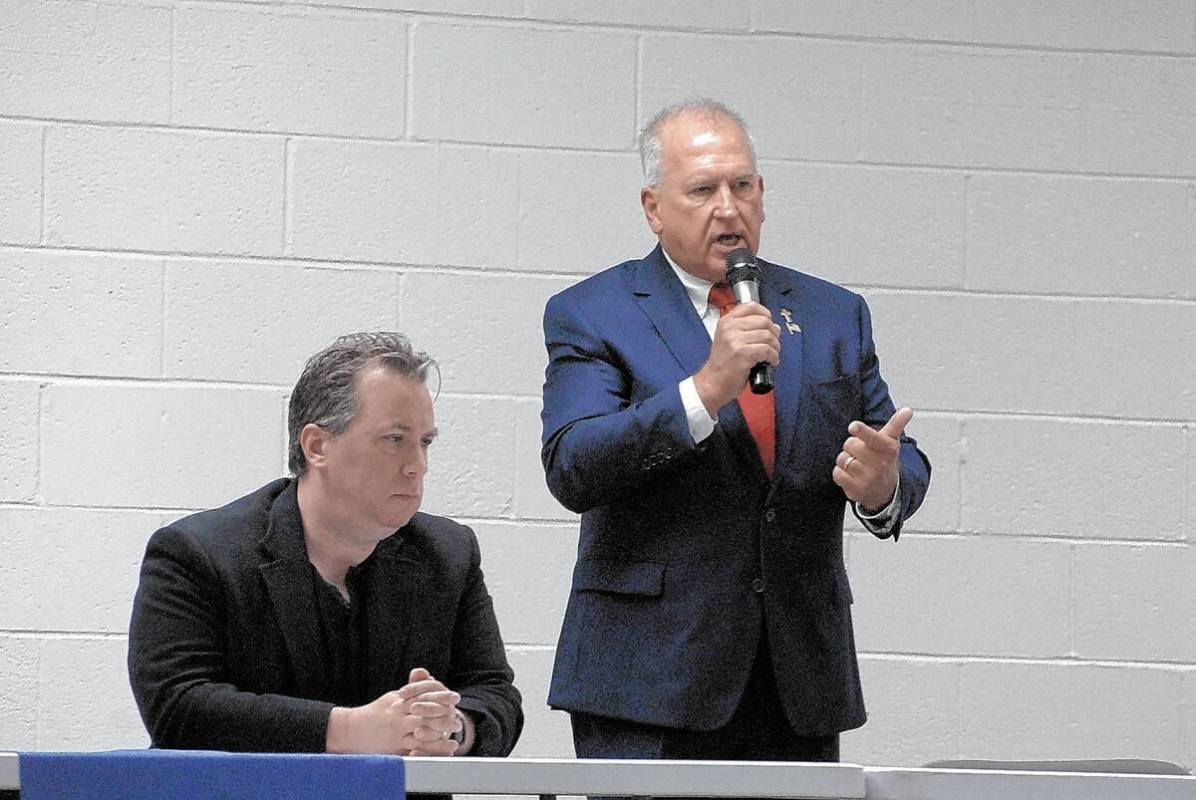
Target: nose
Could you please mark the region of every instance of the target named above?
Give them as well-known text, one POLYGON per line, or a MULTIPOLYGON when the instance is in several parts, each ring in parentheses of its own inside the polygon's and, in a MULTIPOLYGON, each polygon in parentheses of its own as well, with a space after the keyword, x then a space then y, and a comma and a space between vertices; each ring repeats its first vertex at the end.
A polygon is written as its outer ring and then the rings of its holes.
POLYGON ((425 475, 428 469, 428 453, 426 449, 422 447, 417 447, 412 455, 409 456, 403 466, 403 470, 404 474, 410 477, 419 477, 425 475))
POLYGON ((733 194, 729 185, 723 183, 718 190, 715 212, 719 217, 726 218, 734 217, 737 213, 737 208, 733 194))

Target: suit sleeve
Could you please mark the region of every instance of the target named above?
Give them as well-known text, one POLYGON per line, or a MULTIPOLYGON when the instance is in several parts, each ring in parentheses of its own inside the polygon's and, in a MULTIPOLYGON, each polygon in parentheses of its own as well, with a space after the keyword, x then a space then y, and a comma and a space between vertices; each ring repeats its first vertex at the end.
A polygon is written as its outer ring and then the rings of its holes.
MULTIPOLYGON (((858 297, 858 321, 861 338, 860 353, 861 357, 860 372, 864 414, 862 421, 874 428, 881 428, 896 411, 886 383, 881 375, 873 338, 870 312, 865 299, 858 297)), ((899 493, 894 524, 886 530, 873 532, 877 537, 898 539, 903 524, 921 505, 928 487, 931 469, 928 458, 918 449, 916 441, 908 435, 902 435, 899 459, 899 493)))
POLYGON ((130 623, 128 666, 133 694, 154 746, 162 748, 271 752, 324 752, 330 703, 272 694, 258 694, 241 691, 225 680, 223 661, 224 602, 216 573, 199 547, 184 534, 166 527, 154 534, 147 547, 130 623))
POLYGON ((587 310, 570 295, 557 295, 548 302, 543 320, 548 358, 543 397, 543 435, 541 456, 550 492, 567 508, 579 514, 610 502, 639 487, 696 450, 677 383, 669 382, 654 394, 633 400, 633 378, 620 353, 615 350, 594 324, 587 310))
POLYGON ((475 742, 469 756, 499 757, 508 755, 515 745, 523 725, 520 693, 513 684, 514 674, 508 663, 498 624, 480 565, 480 552, 475 534, 470 530, 470 567, 465 591, 460 601, 458 618, 452 634, 452 656, 447 684, 462 696, 458 707, 472 717, 475 728, 475 742))

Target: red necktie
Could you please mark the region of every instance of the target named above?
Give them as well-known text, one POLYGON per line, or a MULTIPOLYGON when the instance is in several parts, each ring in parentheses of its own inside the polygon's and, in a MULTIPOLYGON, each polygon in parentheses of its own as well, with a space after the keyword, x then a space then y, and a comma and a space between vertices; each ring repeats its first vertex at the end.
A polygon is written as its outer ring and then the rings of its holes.
MULTIPOLYGON (((755 441, 767 475, 772 478, 775 459, 776 438, 775 431, 775 401, 773 392, 758 395, 751 392, 750 385, 746 383, 737 399, 750 431, 755 441)), ((719 309, 721 317, 730 312, 737 303, 732 291, 727 285, 714 285, 709 292, 709 301, 719 309)))

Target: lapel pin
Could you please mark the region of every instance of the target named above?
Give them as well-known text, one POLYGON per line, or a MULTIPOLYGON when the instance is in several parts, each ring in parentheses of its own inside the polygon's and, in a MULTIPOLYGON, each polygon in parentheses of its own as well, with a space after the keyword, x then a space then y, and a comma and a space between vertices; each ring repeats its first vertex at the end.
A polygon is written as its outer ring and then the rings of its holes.
POLYGON ((786 326, 790 334, 802 333, 799 325, 792 320, 792 313, 788 308, 783 308, 779 310, 781 315, 785 320, 786 326))

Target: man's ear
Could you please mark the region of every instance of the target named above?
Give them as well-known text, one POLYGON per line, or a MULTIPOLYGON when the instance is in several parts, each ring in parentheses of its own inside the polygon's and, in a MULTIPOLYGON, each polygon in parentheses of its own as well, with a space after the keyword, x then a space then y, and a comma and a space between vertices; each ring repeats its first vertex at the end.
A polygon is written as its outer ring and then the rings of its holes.
POLYGON ((320 467, 324 465, 327 456, 326 452, 328 444, 333 438, 325 429, 313 423, 308 423, 302 429, 299 435, 299 442, 307 463, 309 467, 320 467))
POLYGON ((641 203, 647 220, 650 227, 655 234, 659 235, 663 227, 658 214, 658 205, 659 201, 657 189, 650 186, 645 186, 641 188, 641 203))
MULTIPOLYGON (((762 197, 763 197, 765 185, 764 180, 762 175, 758 175, 759 187, 759 191, 762 197)), ((761 223, 765 220, 766 213, 763 206, 763 203, 761 203, 761 223)))

